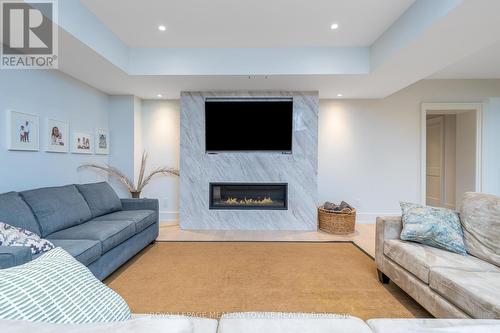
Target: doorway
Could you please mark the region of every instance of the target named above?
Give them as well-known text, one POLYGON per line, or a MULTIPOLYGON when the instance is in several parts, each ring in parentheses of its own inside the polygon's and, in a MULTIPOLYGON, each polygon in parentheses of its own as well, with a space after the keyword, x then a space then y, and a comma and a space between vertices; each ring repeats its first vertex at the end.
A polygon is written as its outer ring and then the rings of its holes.
POLYGON ((422 171, 421 200, 424 205, 448 208, 452 209, 459 209, 463 194, 469 191, 481 191, 482 186, 481 181, 482 172, 481 153, 481 124, 482 108, 481 104, 461 103, 424 103, 422 107, 422 171))

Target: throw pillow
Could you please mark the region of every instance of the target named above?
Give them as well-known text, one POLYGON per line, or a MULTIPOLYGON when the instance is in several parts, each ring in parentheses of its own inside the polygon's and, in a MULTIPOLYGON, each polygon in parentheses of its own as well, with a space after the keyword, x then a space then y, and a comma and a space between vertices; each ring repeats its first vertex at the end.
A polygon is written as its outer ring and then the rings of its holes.
POLYGON ((48 251, 56 247, 49 241, 41 238, 36 234, 32 232, 25 229, 15 227, 5 223, 0 222, 0 246, 23 246, 30 247, 32 254, 36 254, 48 251))
POLYGON ((449 209, 433 207, 428 207, 411 203, 401 202, 403 228, 400 237, 403 240, 412 241, 464 255, 466 255, 462 229, 458 213, 449 209))
POLYGON ((500 197, 488 194, 467 192, 464 195, 461 208, 461 220, 464 231, 465 243, 467 252, 473 255, 495 265, 500 266, 500 197))
POLYGON ((123 321, 131 318, 130 309, 123 299, 116 293, 101 282, 83 265, 61 248, 56 248, 42 255, 38 258, 28 263, 18 266, 0 270, 0 319, 11 320, 22 320, 60 324, 65 323, 90 323, 123 321))

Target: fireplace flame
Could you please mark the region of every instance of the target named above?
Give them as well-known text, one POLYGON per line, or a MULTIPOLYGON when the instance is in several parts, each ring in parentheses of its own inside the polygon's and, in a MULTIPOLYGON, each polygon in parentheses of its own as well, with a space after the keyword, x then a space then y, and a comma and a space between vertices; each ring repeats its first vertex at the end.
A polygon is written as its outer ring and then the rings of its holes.
POLYGON ((251 198, 249 199, 245 197, 244 199, 239 199, 231 197, 230 197, 224 201, 225 204, 230 205, 245 205, 249 206, 262 205, 271 205, 274 203, 272 199, 270 197, 266 197, 262 199, 253 199, 251 198))

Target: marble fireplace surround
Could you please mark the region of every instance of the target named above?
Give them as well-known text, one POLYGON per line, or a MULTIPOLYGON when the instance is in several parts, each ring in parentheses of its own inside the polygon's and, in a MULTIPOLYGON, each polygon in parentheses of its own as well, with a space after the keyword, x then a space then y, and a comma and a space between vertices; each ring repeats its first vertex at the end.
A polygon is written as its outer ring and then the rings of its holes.
POLYGON ((251 92, 181 92, 180 171, 180 214, 179 221, 181 229, 196 230, 317 230, 316 216, 317 186, 318 117, 319 103, 318 92, 259 91, 251 92), (204 109, 205 99, 214 97, 235 98, 277 98, 289 97, 293 98, 293 133, 292 154, 284 154, 276 152, 229 152, 209 155, 205 151, 205 128, 204 109), (211 183, 288 183, 288 210, 209 210, 209 185, 211 183))

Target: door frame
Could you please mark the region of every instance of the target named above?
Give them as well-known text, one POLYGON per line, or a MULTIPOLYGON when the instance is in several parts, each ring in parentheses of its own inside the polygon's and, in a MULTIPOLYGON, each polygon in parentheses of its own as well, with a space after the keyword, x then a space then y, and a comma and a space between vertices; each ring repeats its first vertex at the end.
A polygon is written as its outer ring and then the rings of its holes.
POLYGON ((421 150, 420 157, 421 161, 420 170, 420 200, 422 205, 426 205, 426 169, 427 161, 426 154, 427 128, 426 130, 427 120, 427 115, 439 115, 456 114, 468 111, 474 111, 476 114, 476 167, 475 183, 476 185, 475 192, 481 192, 483 188, 483 145, 482 141, 483 135, 483 111, 484 107, 483 103, 421 103, 421 150))

